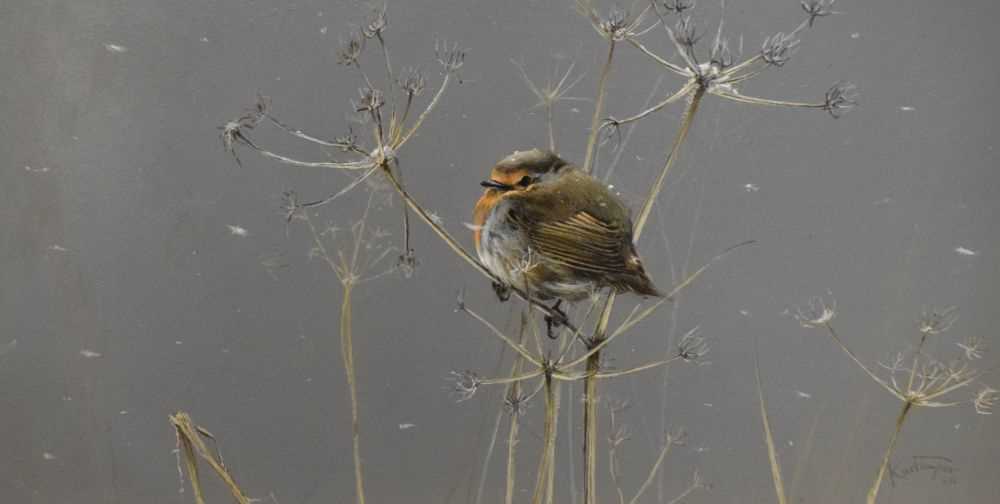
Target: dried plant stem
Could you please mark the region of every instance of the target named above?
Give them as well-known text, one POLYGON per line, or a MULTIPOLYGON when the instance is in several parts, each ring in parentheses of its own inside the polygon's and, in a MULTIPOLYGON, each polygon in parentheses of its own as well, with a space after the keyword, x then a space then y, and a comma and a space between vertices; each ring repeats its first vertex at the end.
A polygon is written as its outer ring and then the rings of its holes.
POLYGON ((239 504, 250 504, 251 501, 238 486, 219 456, 213 453, 208 447, 202 437, 206 437, 213 440, 214 438, 208 431, 195 425, 187 412, 180 411, 168 417, 170 422, 174 426, 178 441, 178 448, 183 450, 186 466, 197 504, 205 504, 204 497, 199 476, 196 457, 200 457, 208 463, 227 487, 235 500, 239 504))
MULTIPOLYGON (((508 435, 508 452, 506 470, 505 504, 513 504, 516 475, 516 448, 519 443, 519 415, 515 412, 510 415, 511 419, 510 427, 508 435)), ((519 385, 516 381, 512 386, 512 390, 516 393, 519 392, 519 385)))
MULTIPOLYGON (((599 351, 591 354, 587 359, 587 376, 584 387, 584 439, 585 485, 584 500, 585 504, 593 504, 597 502, 596 489, 597 455, 597 374, 600 370, 600 361, 601 355, 599 351)), ((598 345, 604 340, 615 297, 613 290, 607 297, 595 330, 595 335, 592 341, 592 346, 598 345)))
POLYGON ((666 159, 664 166, 652 187, 634 224, 633 235, 634 242, 638 242, 659 193, 670 169, 678 156, 680 149, 690 130, 702 99, 706 91, 703 86, 699 86, 694 92, 682 117, 681 124, 666 159))
MULTIPOLYGON (((597 432, 597 382, 600 369, 600 351, 591 354, 587 361, 587 370, 588 376, 585 381, 585 406, 584 425, 585 437, 584 441, 586 482, 585 487, 585 504, 592 504, 596 502, 596 472, 597 458, 596 454, 597 432)), ((680 149, 690 130, 702 99, 705 93, 705 87, 698 87, 694 92, 683 115, 680 127, 665 161, 664 167, 647 196, 633 230, 633 239, 637 243, 662 186, 667 174, 678 156, 680 149)), ((608 324, 616 296, 612 292, 607 298, 592 340, 594 346, 600 345, 605 338, 608 324)), ((676 293, 677 289, 673 289, 671 296, 676 293)), ((687 285, 690 281, 685 281, 682 285, 687 285)))
POLYGON ((558 408, 558 387, 550 374, 546 374, 544 379, 545 415, 542 454, 538 468, 535 487, 532 500, 532 504, 552 504, 554 488, 555 452, 557 432, 558 408))
POLYGON ((549 142, 549 150, 552 152, 557 152, 556 147, 556 141, 554 131, 554 126, 553 107, 551 102, 545 104, 546 114, 546 118, 549 142))
POLYGON ((674 444, 673 438, 668 434, 663 447, 657 459, 651 468, 646 478, 643 483, 637 491, 636 495, 629 501, 629 504, 637 504, 639 500, 651 485, 656 475, 660 474, 660 467, 674 444))
POLYGON ((913 406, 912 402, 906 401, 895 422, 895 427, 883 457, 879 470, 873 483, 867 495, 867 504, 875 504, 881 483, 883 479, 903 425, 907 417, 913 406))
POLYGON ((761 384, 759 360, 755 343, 754 355, 755 373, 755 380, 757 391, 761 418, 764 430, 773 482, 775 488, 778 504, 787 504, 786 494, 776 448, 767 412, 763 389, 761 384))
POLYGON ((586 149, 586 153, 583 168, 584 172, 589 173, 592 168, 594 153, 596 145, 606 92, 607 79, 610 73, 616 42, 614 39, 610 39, 607 58, 601 70, 593 115, 586 149))
POLYGON ((356 500, 358 504, 364 504, 365 498, 363 480, 363 467, 360 452, 360 424, 353 350, 352 311, 352 296, 354 284, 350 282, 344 282, 343 295, 340 320, 341 348, 348 385, 351 404, 352 432, 352 441, 355 481, 356 500))

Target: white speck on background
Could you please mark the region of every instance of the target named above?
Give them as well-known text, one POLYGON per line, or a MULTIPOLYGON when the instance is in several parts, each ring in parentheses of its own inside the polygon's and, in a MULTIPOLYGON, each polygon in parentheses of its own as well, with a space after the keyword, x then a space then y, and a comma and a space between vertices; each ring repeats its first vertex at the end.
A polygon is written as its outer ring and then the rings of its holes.
POLYGON ((812 394, 796 390, 795 392, 796 394, 799 398, 808 399, 812 398, 812 394))
POLYGON ((748 183, 744 185, 744 188, 746 192, 755 192, 759 191, 760 187, 757 185, 752 183, 748 183))
POLYGON ((856 32, 855 32, 850 35, 852 39, 856 39, 860 38, 860 33, 856 32))
POLYGON ((962 246, 960 246, 953 249, 956 253, 967 256, 975 256, 979 255, 979 252, 962 246))
POLYGON ((915 111, 915 107, 911 106, 901 106, 900 105, 899 110, 904 111, 915 111))
POLYGON ((105 43, 104 46, 106 50, 112 53, 124 53, 128 51, 127 47, 118 44, 110 43, 105 43))
POLYGON ((45 460, 49 461, 56 460, 56 456, 53 454, 49 452, 43 452, 41 457, 45 460))
POLYGON ((231 234, 236 236, 245 237, 249 235, 249 232, 244 228, 240 226, 234 225, 227 225, 228 228, 231 234))
POLYGON ((399 430, 405 430, 410 429, 415 427, 416 425, 412 423, 400 423, 398 427, 399 427, 399 430))
POLYGON ((102 354, 98 352, 91 350, 87 349, 83 349, 78 353, 82 356, 86 358, 97 358, 102 357, 102 354))

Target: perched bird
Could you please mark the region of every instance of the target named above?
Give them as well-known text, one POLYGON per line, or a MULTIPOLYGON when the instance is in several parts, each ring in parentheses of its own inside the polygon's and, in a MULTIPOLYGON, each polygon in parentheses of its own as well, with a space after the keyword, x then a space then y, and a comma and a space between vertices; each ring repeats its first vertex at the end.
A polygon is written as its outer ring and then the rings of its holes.
POLYGON ((501 297, 505 287, 513 286, 540 300, 556 299, 555 311, 561 301, 578 301, 601 289, 610 287, 619 292, 632 292, 645 296, 662 296, 647 275, 632 241, 632 222, 627 208, 605 185, 553 153, 537 149, 514 153, 500 161, 492 170, 489 179, 480 183, 486 189, 474 208, 473 224, 475 247, 481 261, 504 285, 494 286, 501 297))

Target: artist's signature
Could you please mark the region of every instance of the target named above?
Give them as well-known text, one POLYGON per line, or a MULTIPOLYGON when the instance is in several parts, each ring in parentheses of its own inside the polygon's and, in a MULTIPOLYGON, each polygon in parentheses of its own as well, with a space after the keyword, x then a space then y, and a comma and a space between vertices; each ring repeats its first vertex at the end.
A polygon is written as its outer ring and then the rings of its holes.
POLYGON ((957 476, 958 470, 955 468, 951 459, 943 456, 913 456, 910 463, 905 465, 890 465, 888 472, 890 484, 895 487, 898 481, 909 479, 912 476, 921 473, 929 473, 931 481, 939 481, 945 485, 953 485, 957 483, 957 476))

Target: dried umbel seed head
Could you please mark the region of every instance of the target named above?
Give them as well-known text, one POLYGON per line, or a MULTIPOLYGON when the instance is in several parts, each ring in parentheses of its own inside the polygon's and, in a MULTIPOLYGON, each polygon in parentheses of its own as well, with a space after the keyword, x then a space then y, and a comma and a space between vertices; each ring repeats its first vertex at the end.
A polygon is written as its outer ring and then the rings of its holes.
POLYGON ((365 39, 361 34, 354 32, 346 39, 341 39, 340 46, 336 52, 337 58, 337 63, 346 66, 355 66, 359 65, 359 59, 364 49, 365 39))
POLYGON ((729 47, 728 41, 729 40, 721 37, 716 39, 713 45, 710 56, 710 64, 720 71, 725 69, 733 64, 733 57, 729 47))
POLYGON ((801 0, 800 4, 809 17, 808 23, 811 28, 818 17, 825 17, 835 13, 832 9, 832 7, 836 0, 801 0))
POLYGON ((678 44, 682 45, 690 52, 700 39, 702 35, 698 33, 697 28, 690 16, 685 16, 678 19, 674 28, 674 36, 678 44))
POLYGON ((455 72, 463 66, 465 57, 465 51, 459 48, 457 43, 449 44, 447 41, 439 40, 435 42, 435 53, 438 63, 442 65, 447 73, 455 72))
POLYGON ((388 25, 386 13, 387 7, 383 4, 382 6, 373 8, 367 23, 362 29, 362 35, 366 38, 377 38, 381 40, 384 32, 388 25))
POLYGON ((480 377, 474 372, 466 370, 464 371, 452 371, 450 374, 450 379, 453 383, 452 392, 455 396, 457 402, 462 402, 473 397, 482 383, 480 377))
POLYGON ((815 297, 810 299, 806 306, 796 306, 792 315, 804 328, 812 328, 828 324, 836 315, 836 300, 832 300, 829 306, 823 298, 819 297, 815 297))
POLYGON ((407 67, 403 72, 397 81, 400 88, 406 94, 411 97, 419 96, 424 90, 426 82, 425 78, 418 68, 407 67))
POLYGON ((659 3, 666 11, 680 15, 684 12, 693 8, 695 4, 695 0, 664 0, 659 3))
POLYGON ((828 90, 825 96, 825 103, 823 108, 835 118, 838 118, 851 110, 857 105, 857 89, 854 84, 847 82, 838 82, 828 90))
POLYGON ((709 346, 705 338, 700 335, 700 327, 695 327, 684 335, 678 344, 677 356, 687 362, 695 362, 703 359, 709 353, 709 346))
POLYGON ((992 415, 992 410, 1000 396, 1000 391, 988 386, 986 386, 977 393, 973 401, 976 412, 983 415, 992 415))
POLYGON ((918 330, 923 334, 932 335, 936 335, 944 332, 951 328, 958 318, 957 307, 951 306, 942 309, 936 308, 929 309, 924 309, 918 324, 918 330))
POLYGON ((373 113, 378 111, 385 103, 383 94, 380 90, 368 87, 359 88, 360 101, 355 106, 356 112, 368 112, 373 113))
POLYGON ((781 32, 779 32, 774 35, 766 38, 762 44, 761 53, 761 57, 767 64, 777 67, 781 67, 788 62, 795 51, 800 41, 792 35, 787 35, 781 32))

